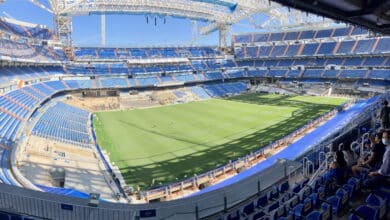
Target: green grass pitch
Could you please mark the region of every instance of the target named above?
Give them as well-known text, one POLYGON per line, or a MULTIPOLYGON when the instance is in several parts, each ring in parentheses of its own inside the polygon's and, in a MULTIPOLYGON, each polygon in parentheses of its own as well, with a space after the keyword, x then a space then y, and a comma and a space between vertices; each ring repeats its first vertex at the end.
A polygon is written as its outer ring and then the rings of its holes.
POLYGON ((128 185, 139 186, 143 189, 184 179, 207 171, 224 164, 231 160, 247 154, 283 137, 313 119, 346 101, 342 98, 335 98, 300 96, 266 95, 261 94, 247 94, 225 99, 215 99, 176 105, 136 110, 96 113, 94 120, 94 127, 100 146, 108 151, 110 159, 119 167, 128 185))

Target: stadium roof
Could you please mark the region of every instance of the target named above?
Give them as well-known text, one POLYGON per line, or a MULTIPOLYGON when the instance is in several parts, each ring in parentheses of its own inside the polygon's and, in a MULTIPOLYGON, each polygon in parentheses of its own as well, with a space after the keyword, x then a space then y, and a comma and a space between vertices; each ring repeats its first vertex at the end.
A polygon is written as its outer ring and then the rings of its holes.
POLYGON ((390 0, 317 0, 272 0, 275 2, 291 7, 317 14, 337 20, 363 26, 375 32, 386 34, 390 34, 390 0))
POLYGON ((232 24, 258 12, 264 12, 270 8, 268 0, 152 0, 112 0, 108 1, 104 0, 49 0, 52 8, 55 14, 71 16, 76 15, 85 15, 97 13, 106 13, 153 14, 165 16, 182 17, 207 21, 214 22, 221 24, 232 24))
MULTIPOLYGON (((271 4, 269 0, 109 0, 48 0, 55 18, 56 32, 62 42, 66 45, 72 45, 71 35, 72 31, 72 17, 79 15, 102 14, 142 14, 158 16, 165 16, 187 18, 194 20, 201 20, 207 22, 207 26, 202 26, 199 30, 201 34, 207 34, 216 30, 220 30, 220 45, 226 45, 226 33, 228 25, 234 24, 251 16, 257 13, 261 13, 270 15, 273 14, 273 9, 283 7, 275 3, 271 4)), ((36 0, 29 0, 38 5, 42 5, 36 0)), ((102 32, 102 36, 106 35, 102 32)))

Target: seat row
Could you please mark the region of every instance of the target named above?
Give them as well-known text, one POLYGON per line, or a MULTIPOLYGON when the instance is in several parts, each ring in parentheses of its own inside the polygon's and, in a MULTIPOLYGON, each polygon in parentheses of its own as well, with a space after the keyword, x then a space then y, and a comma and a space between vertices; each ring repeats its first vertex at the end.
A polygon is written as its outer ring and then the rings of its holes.
POLYGON ((276 57, 294 57, 317 56, 346 55, 373 54, 381 54, 390 52, 390 38, 383 38, 355 40, 337 42, 333 41, 316 43, 309 43, 273 45, 255 46, 251 46, 235 47, 235 53, 237 59, 252 59, 276 57))
POLYGON ((165 58, 192 57, 212 57, 219 56, 220 52, 214 47, 177 47, 155 48, 104 48, 82 47, 80 48, 75 48, 75 54, 77 58, 117 59, 142 59, 165 58))
POLYGON ((50 138, 62 142, 74 144, 85 147, 90 147, 91 141, 88 129, 89 112, 63 103, 62 102, 58 102, 50 107, 40 118, 32 130, 32 134, 45 138, 50 138))
POLYGON ((331 28, 320 30, 293 31, 289 32, 262 33, 238 34, 232 36, 232 40, 234 44, 249 44, 265 42, 295 41, 300 40, 306 40, 326 38, 343 37, 347 37, 359 35, 367 35, 368 31, 367 30, 352 26, 349 27, 331 28))
POLYGON ((243 82, 236 82, 232 83, 224 83, 216 84, 204 85, 203 87, 210 97, 221 97, 225 96, 229 94, 232 95, 236 95, 245 92, 247 89, 247 87, 245 83, 243 82))
MULTIPOLYGON (((249 202, 247 202, 239 208, 231 211, 218 219, 223 220, 238 220, 242 219, 249 220, 279 220, 291 219, 328 220, 340 218, 342 216, 348 215, 351 205, 356 198, 360 196, 361 192, 362 179, 351 177, 344 185, 337 185, 336 182, 327 182, 324 177, 319 177, 309 185, 308 178, 290 187, 288 181, 286 181, 279 185, 274 187, 269 191, 249 202)), ((377 220, 384 219, 386 215, 386 211, 389 205, 390 193, 390 188, 382 188, 368 195, 365 200, 365 204, 358 206, 349 216, 349 220, 362 219, 369 220, 367 219, 377 220)))

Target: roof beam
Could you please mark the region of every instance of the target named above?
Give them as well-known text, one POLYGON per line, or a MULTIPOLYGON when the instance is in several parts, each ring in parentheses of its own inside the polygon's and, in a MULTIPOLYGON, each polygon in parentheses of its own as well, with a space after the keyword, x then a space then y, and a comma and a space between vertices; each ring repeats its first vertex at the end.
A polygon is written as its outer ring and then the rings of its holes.
POLYGON ((231 13, 227 8, 219 6, 215 7, 204 7, 210 4, 205 3, 180 0, 156 0, 152 1, 148 0, 114 0, 110 1, 98 0, 93 1, 79 0, 77 2, 65 4, 65 7, 58 12, 58 13, 70 16, 79 15, 84 15, 92 13, 145 13, 150 12, 150 13, 183 17, 188 17, 192 19, 215 21, 229 21, 229 14, 231 13))
POLYGON ((339 21, 343 21, 357 25, 361 26, 365 26, 367 28, 379 33, 383 33, 390 34, 390 32, 382 27, 384 25, 378 25, 377 23, 369 21, 364 18, 360 17, 346 17, 347 12, 323 3, 319 1, 315 0, 302 0, 298 1, 292 0, 271 0, 279 3, 284 5, 313 13, 339 21))
POLYGON ((363 9, 349 12, 346 13, 346 17, 350 18, 359 17, 365 15, 371 14, 373 13, 382 6, 386 3, 386 1, 378 0, 372 0, 368 5, 364 6, 364 8, 363 9))

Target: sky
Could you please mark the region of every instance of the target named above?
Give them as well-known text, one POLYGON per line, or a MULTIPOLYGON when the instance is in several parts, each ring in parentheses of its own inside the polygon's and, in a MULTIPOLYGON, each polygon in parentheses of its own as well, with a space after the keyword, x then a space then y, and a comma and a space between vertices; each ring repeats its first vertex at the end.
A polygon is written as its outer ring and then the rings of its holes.
MULTIPOLYGON (((195 42, 192 36, 192 29, 191 20, 168 17, 165 18, 165 25, 163 18, 157 18, 157 25, 154 24, 154 16, 149 16, 149 22, 147 23, 146 15, 115 15, 111 14, 106 16, 106 46, 144 46, 189 45, 193 44, 198 45, 218 45, 218 33, 217 31, 205 36, 198 34, 195 42)), ((53 16, 48 12, 34 5, 28 0, 6 0, 6 2, 0 5, 0 16, 10 16, 18 20, 47 25, 54 31, 53 20, 53 16)), ((74 45, 85 46, 100 46, 100 16, 96 15, 88 15, 86 16, 77 16, 73 17, 73 37, 74 45)), ((258 31, 249 24, 248 21, 244 21, 232 27, 232 32, 254 32, 258 31)), ((44 5, 49 7, 48 0, 38 0, 44 5)), ((198 21, 199 26, 204 25, 202 22, 198 21)), ((227 40, 230 44, 230 35, 227 40)))

